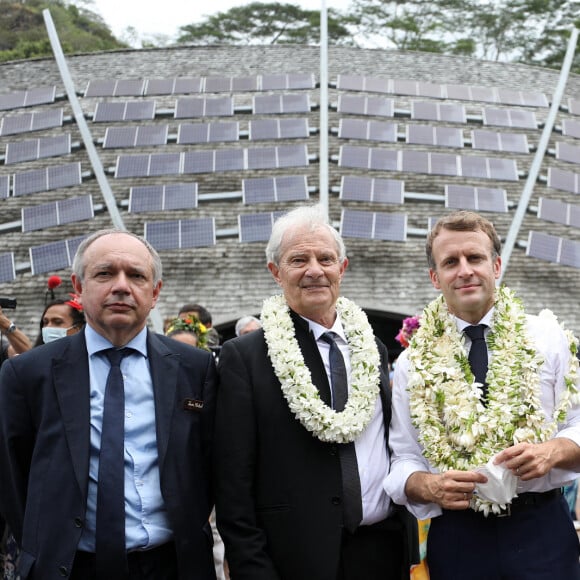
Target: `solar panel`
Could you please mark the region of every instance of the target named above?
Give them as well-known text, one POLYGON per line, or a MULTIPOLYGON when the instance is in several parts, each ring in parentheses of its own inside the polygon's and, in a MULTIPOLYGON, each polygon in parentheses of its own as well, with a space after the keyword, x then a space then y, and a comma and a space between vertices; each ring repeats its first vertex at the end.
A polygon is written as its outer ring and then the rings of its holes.
POLYGON ((577 268, 580 268, 580 243, 575 241, 563 238, 561 247, 560 264, 569 266, 577 268))
POLYGON ((410 144, 431 145, 458 148, 463 148, 463 133, 461 129, 446 127, 437 127, 429 125, 425 125, 412 124, 406 126, 406 141, 410 144))
POLYGON ((397 142, 397 124, 377 121, 366 121, 358 119, 341 119, 339 126, 339 137, 342 138, 370 140, 384 142, 397 142))
POLYGON ((303 175, 301 176, 286 176, 244 179, 242 183, 243 203, 247 204, 267 202, 277 202, 304 201, 309 199, 307 181, 307 177, 303 175))
POLYGON ((361 75, 343 74, 338 74, 337 77, 337 89, 342 90, 347 90, 360 91, 364 90, 364 79, 361 75))
POLYGON ((53 103, 56 97, 56 86, 52 86, 48 87, 41 87, 25 91, 24 105, 25 107, 53 103))
POLYGON ((417 92, 418 96, 436 98, 445 98, 445 87, 442 85, 435 84, 423 82, 418 82, 417 87, 417 92))
POLYGON ((78 236, 78 237, 33 247, 29 249, 31 270, 32 270, 32 276, 46 272, 53 272, 56 270, 63 270, 70 267, 77 249, 86 236, 78 236))
POLYGON ((92 195, 86 195, 67 199, 57 202, 59 214, 58 219, 59 225, 92 219, 93 219, 94 215, 92 199, 92 195))
POLYGON ((93 115, 93 122, 115 122, 124 120, 125 112, 125 103, 121 102, 100 102, 96 104, 95 111, 93 115))
POLYGON ((155 117, 155 101, 130 101, 125 103, 125 111, 123 120, 130 121, 153 120, 155 117))
POLYGON ((563 135, 570 136, 574 138, 580 139, 580 122, 574 120, 568 119, 562 119, 562 131, 563 135))
POLYGON ((145 96, 156 96, 171 95, 174 91, 175 79, 148 79, 146 82, 144 93, 145 96))
POLYGON ((411 118, 422 120, 441 121, 461 123, 466 123, 466 114, 463 105, 451 103, 437 103, 418 101, 413 101, 411 107, 411 118))
POLYGON ((306 113, 310 112, 309 94, 284 94, 282 95, 255 95, 253 99, 253 110, 254 114, 274 114, 297 113, 306 113))
POLYGON ((164 201, 162 209, 168 211, 180 209, 195 209, 198 205, 198 184, 193 182, 188 182, 186 183, 168 184, 164 186, 164 201))
POLYGON ((580 99, 576 98, 572 98, 568 99, 568 108, 570 113, 576 115, 580 114, 580 99))
POLYGON ((348 237, 389 241, 406 241, 407 216, 403 214, 390 214, 344 209, 341 215, 340 231, 343 237, 348 237))
POLYGON ((215 218, 196 218, 198 219, 184 220, 180 220, 181 232, 181 249, 213 246, 216 244, 215 223, 215 218))
POLYGON ((558 237, 545 234, 533 231, 529 231, 528 240, 526 251, 526 255, 550 262, 559 263, 560 259, 560 253, 561 239, 558 237))
POLYGON ((192 220, 178 220, 151 222, 146 222, 144 226, 145 239, 151 243, 155 249, 159 251, 164 250, 183 249, 215 245, 215 225, 214 218, 201 218, 192 220))
POLYGON ((146 126, 137 127, 136 146, 161 146, 167 144, 168 129, 168 125, 150 125, 146 126))
POLYGON ((291 90, 298 89, 314 89, 316 85, 315 78, 312 73, 288 73, 286 77, 287 88, 291 90))
POLYGON ((215 164, 214 157, 214 151, 211 150, 207 151, 188 151, 183 154, 183 174, 189 174, 208 173, 214 171, 215 164))
POLYGON ((232 91, 232 77, 206 77, 205 80, 204 92, 210 93, 211 92, 228 92, 228 93, 232 91))
POLYGON ((364 83, 364 90, 370 92, 389 93, 393 93, 392 83, 389 79, 385 79, 377 77, 364 77, 363 81, 364 83))
POLYGON ((418 96, 419 92, 418 82, 410 80, 394 79, 393 82, 393 88, 392 92, 395 94, 414 96, 418 96))
POLYGON ((368 169, 370 164, 371 149, 366 147, 358 147, 347 145, 340 147, 338 165, 344 167, 350 167, 355 168, 368 169))
POLYGON ((144 154, 140 155, 122 155, 118 156, 115 171, 115 178, 141 177, 145 177, 149 175, 150 155, 144 154))
POLYGON ((180 247, 180 220, 166 220, 168 221, 148 222, 144 223, 144 237, 157 251, 179 249, 180 247))
POLYGON ((538 126, 535 114, 533 112, 520 109, 514 109, 484 108, 482 112, 484 125, 490 125, 537 130, 538 126))
POLYGON ((388 179, 378 179, 366 177, 354 176, 343 176, 341 182, 340 198, 346 201, 363 201, 375 203, 396 204, 400 204, 404 202, 404 181, 388 179))
POLYGON ((483 130, 473 130, 472 137, 473 148, 496 151, 505 151, 515 153, 529 153, 529 148, 526 134, 504 133, 500 133, 483 130))
POLYGON ((399 171, 399 152, 395 151, 377 148, 372 148, 370 152, 369 169, 383 171, 399 171))
POLYGON ((248 169, 252 170, 255 169, 269 169, 277 168, 278 166, 277 152, 275 147, 264 147, 260 148, 247 149, 247 157, 248 169))
POLYGON ((68 251, 66 241, 60 241, 29 248, 32 275, 36 275, 47 272, 68 268, 71 264, 71 258, 68 251))
POLYGON ((519 179, 517 164, 514 159, 498 158, 487 158, 486 161, 489 166, 489 179, 512 181, 518 181, 519 179))
POLYGON ((54 137, 42 138, 38 140, 39 145, 38 158, 45 158, 71 154, 71 134, 65 134, 63 135, 58 135, 54 137))
POLYGON ((22 231, 27 232, 84 220, 93 219, 94 215, 91 195, 87 195, 39 205, 22 208, 22 231))
POLYGON ((453 154, 437 153, 430 153, 429 156, 430 165, 429 174, 441 175, 456 176, 461 175, 461 157, 453 154))
POLYGON ((547 182, 549 187, 556 189, 573 193, 580 193, 580 175, 573 172, 564 170, 557 168, 550 167, 548 170, 548 175, 547 182))
POLYGON ((397 241, 402 242, 406 241, 407 215, 396 213, 375 213, 374 239, 385 241, 397 241))
POLYGON ((401 171, 405 172, 420 173, 429 173, 430 165, 430 160, 428 152, 410 150, 402 151, 401 167, 401 171))
POLYGON ((233 99, 230 97, 217 97, 213 98, 203 97, 186 97, 178 99, 176 103, 175 114, 175 119, 184 118, 192 118, 210 116, 233 116, 233 99))
POLYGON ((244 77, 234 77, 232 80, 232 91, 235 92, 258 91, 258 76, 246 76, 244 77))
POLYGON ((540 198, 538 205, 538 218, 549 221, 562 224, 567 225, 569 220, 568 215, 568 211, 569 205, 561 201, 545 198, 540 198))
POLYGON ((244 214, 238 216, 239 234, 239 242, 243 243, 260 242, 268 241, 270 237, 274 220, 273 214, 271 212, 267 213, 255 214, 244 214))
POLYGON ((141 79, 140 80, 128 79, 121 79, 116 81, 116 85, 115 87, 113 96, 119 97, 120 96, 142 96, 144 92, 145 85, 145 81, 141 79))
POLYGON ((0 199, 4 199, 8 198, 9 194, 10 182, 10 177, 7 175, 0 175, 0 199))
POLYGON ((288 82, 287 75, 283 74, 272 74, 268 75, 261 75, 261 89, 265 91, 276 90, 284 90, 288 88, 288 82))
POLYGON ((110 79, 108 80, 90 80, 88 84, 84 94, 85 97, 102 97, 113 96, 116 84, 115 80, 110 79))
POLYGON ((31 194, 48 190, 48 175, 46 169, 41 169, 35 170, 14 174, 13 196, 18 196, 31 194))
POLYGON ((178 128, 178 133, 177 142, 180 144, 193 144, 215 142, 231 142, 239 140, 239 122, 216 122, 208 123, 180 124, 178 128))
POLYGON ((472 100, 471 92, 469 87, 462 85, 446 84, 448 85, 444 85, 446 94, 448 99, 463 100, 469 101, 472 100))
POLYGON ((130 188, 129 197, 129 206, 128 211, 131 213, 136 213, 152 211, 163 211, 164 185, 149 185, 147 186, 135 186, 130 188))
POLYGON ((38 140, 29 140, 25 141, 8 143, 6 147, 5 161, 5 165, 26 161, 38 159, 38 140))
POLYGON ((175 79, 173 90, 173 94, 188 94, 201 93, 203 86, 203 79, 200 77, 179 77, 175 79))
POLYGON ((54 166, 47 168, 48 178, 48 189, 52 190, 65 187, 69 187, 82 184, 81 162, 76 162, 58 166, 54 166))
POLYGON ((24 106, 25 96, 25 91, 20 91, 7 94, 0 94, 0 110, 7 110, 19 108, 24 106))
POLYGON ((568 204, 569 217, 568 224, 573 227, 580 228, 580 205, 576 205, 568 204))
MULTIPOLYGON (((286 119, 276 119, 278 137, 277 138, 285 139, 304 138, 309 137, 310 133, 307 118, 288 118, 286 119)), ((250 133, 252 129, 252 126, 255 121, 250 121, 250 133)))
POLYGON ((394 100, 380 97, 367 97, 359 95, 340 95, 337 108, 339 113, 347 114, 370 115, 392 117, 394 113, 394 100))
POLYGON ((560 160, 572 163, 579 164, 580 162, 580 146, 571 145, 567 143, 561 142, 556 142, 556 158, 560 160))
POLYGON ((41 130, 55 127, 62 126, 63 122, 63 109, 50 109, 52 110, 24 114, 10 117, 5 117, 0 120, 0 136, 11 135, 31 131, 41 130))
POLYGON ((150 155, 149 176, 175 175, 181 172, 181 153, 158 153, 150 155))
POLYGON ((0 283, 4 283, 13 281, 16 277, 15 275, 14 256, 12 252, 0 254, 0 283))
POLYGON ((306 145, 285 145, 276 147, 277 158, 278 162, 277 167, 280 168, 308 166, 308 154, 306 145))
POLYGON ((234 171, 240 171, 244 169, 244 151, 241 149, 219 149, 214 151, 215 164, 214 169, 216 172, 236 170, 234 171))
POLYGON ((137 127, 132 127, 125 126, 121 127, 108 127, 106 130, 103 143, 103 148, 121 148, 134 147, 136 143, 137 127))
POLYGON ((457 185, 445 185, 445 192, 446 201, 445 206, 448 208, 504 213, 508 211, 507 204, 507 192, 503 189, 497 189, 467 186, 457 185))
POLYGON ((489 176, 488 160, 484 157, 468 156, 463 156, 460 158, 461 170, 461 176, 482 179, 487 179, 489 176))

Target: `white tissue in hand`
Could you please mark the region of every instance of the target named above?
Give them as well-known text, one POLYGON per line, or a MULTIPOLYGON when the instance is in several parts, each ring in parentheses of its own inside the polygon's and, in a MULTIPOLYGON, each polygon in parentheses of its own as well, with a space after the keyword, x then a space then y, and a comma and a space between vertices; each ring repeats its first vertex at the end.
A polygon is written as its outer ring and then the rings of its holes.
POLYGON ((495 503, 502 504, 507 504, 516 496, 517 478, 512 471, 508 469, 502 464, 495 465, 492 457, 485 466, 476 470, 485 475, 488 479, 487 483, 480 483, 476 484, 476 493, 482 498, 495 503))

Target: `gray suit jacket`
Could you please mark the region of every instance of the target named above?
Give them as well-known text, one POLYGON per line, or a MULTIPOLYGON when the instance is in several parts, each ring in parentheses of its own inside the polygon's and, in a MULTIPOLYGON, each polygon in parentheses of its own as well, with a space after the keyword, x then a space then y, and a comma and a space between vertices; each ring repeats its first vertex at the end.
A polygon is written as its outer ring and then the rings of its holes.
MULTIPOLYGON (((84 331, 34 349, 5 363, 0 372, 0 510, 22 548, 20 568, 22 577, 38 580, 58 579, 69 574, 84 524, 88 484, 90 429, 89 370, 84 331)), ((212 542, 208 519, 213 501, 211 490, 210 469, 216 381, 213 355, 150 332, 147 341, 149 362, 154 390, 161 489, 173 531, 177 550, 180 579, 215 579, 211 548, 212 542)))

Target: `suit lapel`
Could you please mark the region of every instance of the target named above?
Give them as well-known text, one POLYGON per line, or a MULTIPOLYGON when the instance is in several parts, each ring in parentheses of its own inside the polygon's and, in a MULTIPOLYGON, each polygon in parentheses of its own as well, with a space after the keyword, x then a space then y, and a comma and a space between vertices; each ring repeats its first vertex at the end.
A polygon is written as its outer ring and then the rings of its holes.
POLYGON ((303 355, 305 363, 310 371, 313 383, 318 389, 321 398, 327 405, 331 406, 331 393, 330 386, 322 358, 317 345, 306 321, 301 317, 291 310, 290 313, 294 323, 296 334, 296 338, 303 355))
POLYGON ((177 393, 177 383, 180 360, 178 355, 172 352, 158 339, 154 333, 149 332, 147 343, 149 360, 155 400, 156 430, 158 452, 159 456, 159 468, 161 473, 166 455, 174 411, 176 407, 175 400, 177 393))
POLYGON ((90 383, 88 361, 84 332, 80 332, 71 337, 59 358, 54 358, 52 362, 52 374, 56 393, 62 417, 65 433, 74 471, 82 496, 86 496, 88 481, 90 445, 90 383))

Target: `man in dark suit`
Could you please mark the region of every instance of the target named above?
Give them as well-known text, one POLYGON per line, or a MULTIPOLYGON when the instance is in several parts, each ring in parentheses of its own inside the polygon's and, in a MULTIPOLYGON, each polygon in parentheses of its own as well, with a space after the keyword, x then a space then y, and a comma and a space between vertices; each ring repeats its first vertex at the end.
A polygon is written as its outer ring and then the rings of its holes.
POLYGON ((399 513, 383 490, 382 483, 389 469, 387 435, 390 412, 386 347, 375 338, 364 313, 353 302, 339 297, 340 284, 348 263, 342 238, 329 224, 320 206, 298 208, 276 221, 266 252, 270 271, 284 294, 267 300, 260 316, 264 328, 224 343, 218 367, 221 379, 216 412, 216 505, 218 528, 223 538, 232 578, 239 580, 398 580, 409 575, 405 556, 406 540, 399 513), (349 397, 341 403, 340 386, 349 397))
POLYGON ((208 519, 212 505, 210 471, 216 372, 212 355, 147 331, 145 320, 157 301, 162 284, 160 256, 142 238, 126 232, 103 230, 87 238, 79 247, 73 266, 72 284, 82 303, 87 322, 84 331, 35 349, 5 363, 0 374, 0 510, 21 546, 20 573, 23 579, 45 580, 58 578, 111 580, 115 579, 180 580, 215 579, 208 519), (120 436, 116 442, 110 427, 114 422, 110 397, 115 385, 120 387, 120 436), (121 509, 111 509, 118 495, 121 509), (106 477, 100 475, 102 469, 110 469, 106 477), (120 532, 120 543, 113 540, 120 532), (112 481, 121 482, 111 489, 112 481))

